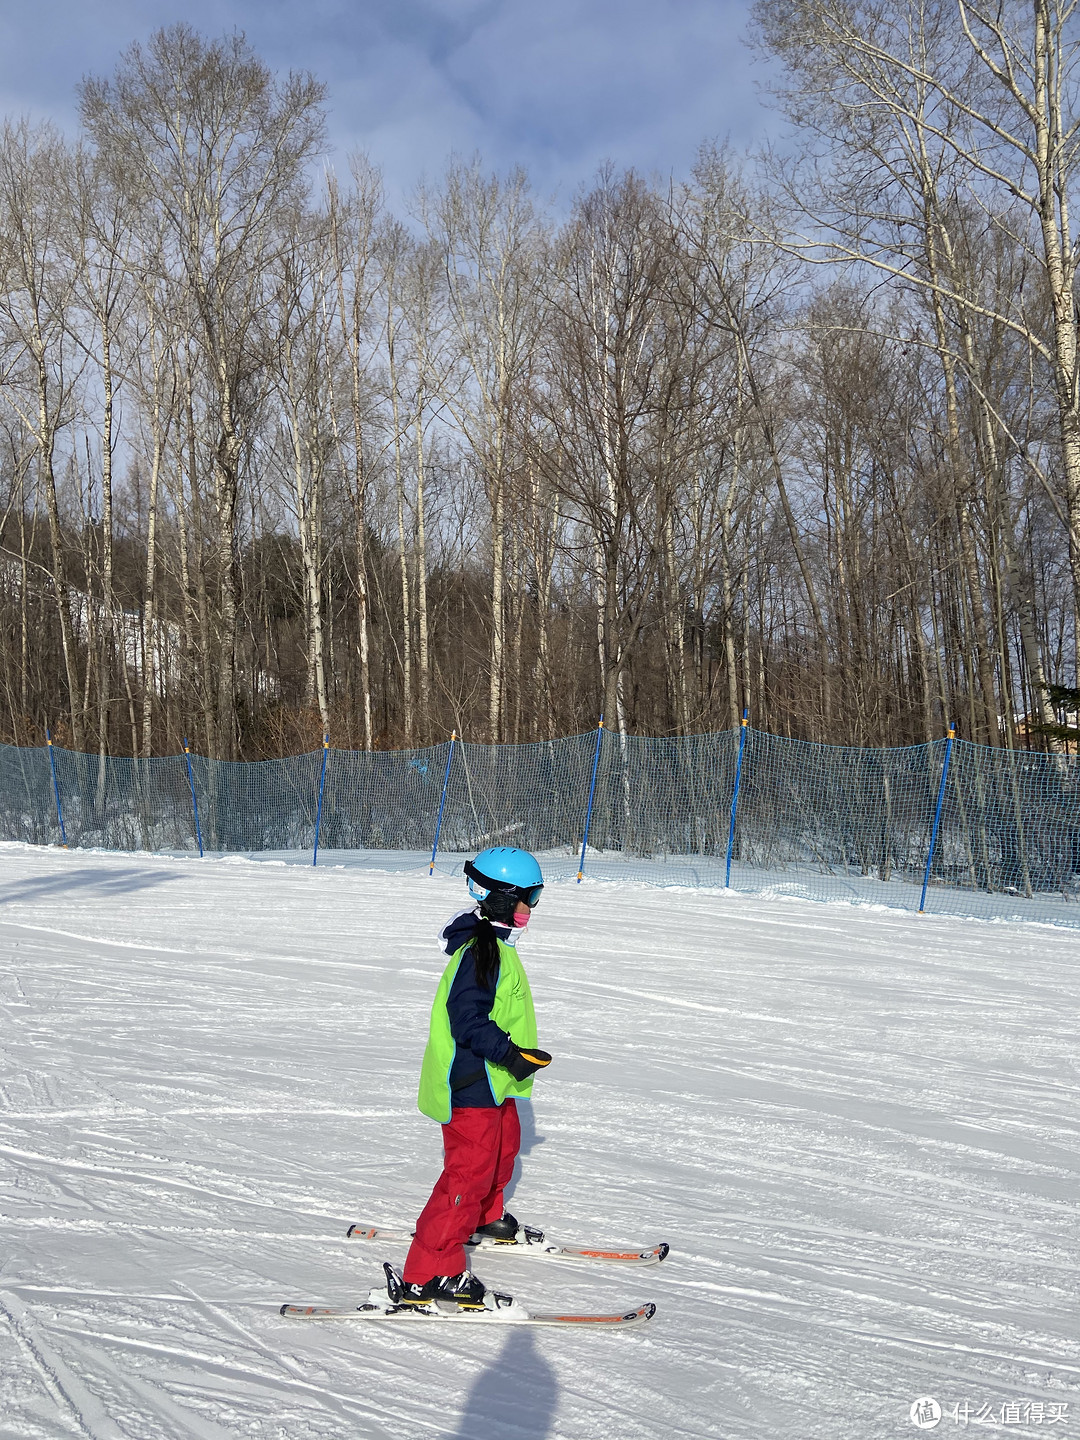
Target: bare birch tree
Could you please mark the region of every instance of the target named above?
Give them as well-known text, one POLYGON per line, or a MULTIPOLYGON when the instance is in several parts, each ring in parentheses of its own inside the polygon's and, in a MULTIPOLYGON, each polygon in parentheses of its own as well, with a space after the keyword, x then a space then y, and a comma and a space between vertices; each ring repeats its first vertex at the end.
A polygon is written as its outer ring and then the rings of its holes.
POLYGON ((51 574, 60 629, 73 747, 82 750, 85 743, 85 709, 81 694, 73 601, 68 572, 66 526, 62 515, 57 452, 58 435, 71 420, 82 359, 72 342, 68 311, 74 303, 74 281, 68 241, 71 216, 65 202, 70 193, 71 154, 57 133, 47 126, 33 131, 26 123, 15 126, 5 124, 0 136, 0 320, 4 327, 4 369, 12 402, 33 442, 39 483, 47 509, 51 552, 51 574))
MULTIPOLYGON (((825 139, 828 158, 815 219, 825 224, 811 244, 824 259, 866 264, 926 292, 932 306, 951 305, 1017 333, 1045 366, 1057 413, 1059 461, 1076 612, 1080 616, 1080 336, 1074 296, 1078 258, 1069 212, 1080 138, 1079 39, 1072 0, 1007 0, 993 4, 948 0, 885 7, 839 0, 758 0, 755 10, 763 42, 784 60, 792 80, 783 95, 792 115, 825 139), (943 239, 938 181, 940 177, 984 210, 1041 272, 1045 305, 1031 306, 1029 289, 992 298, 965 291, 938 261, 943 239), (907 190, 909 203, 898 211, 896 199, 907 190), (843 154, 846 180, 836 161, 843 154), (884 238, 890 227, 900 240, 884 238)), ((1028 623, 1028 664, 1038 674, 1042 664, 1028 623)), ((983 661, 981 682, 987 707, 990 687, 983 661)), ((981 633, 974 640, 985 654, 989 638, 981 633)), ((962 353, 946 363, 971 363, 962 353)))
POLYGON ((323 145, 322 88, 308 75, 292 75, 280 83, 239 37, 208 44, 183 24, 155 33, 147 48, 132 46, 111 80, 88 79, 80 90, 83 125, 134 205, 152 205, 165 216, 169 231, 169 258, 191 294, 207 394, 206 423, 213 427, 212 470, 214 513, 212 556, 215 595, 217 748, 224 755, 237 753, 236 674, 238 606, 236 553, 239 493, 252 391, 262 360, 257 341, 267 264, 282 244, 280 217, 306 195, 304 167, 323 145))
POLYGON ((506 642, 506 533, 511 476, 520 457, 515 449, 516 407, 523 393, 543 315, 539 285, 544 233, 524 172, 516 171, 504 180, 484 175, 478 164, 453 164, 440 191, 421 198, 421 209, 430 236, 442 249, 446 271, 448 309, 467 379, 464 385, 454 380, 442 397, 474 453, 487 490, 485 526, 491 544, 490 662, 488 696, 488 736, 493 740, 503 739, 505 722, 506 642))

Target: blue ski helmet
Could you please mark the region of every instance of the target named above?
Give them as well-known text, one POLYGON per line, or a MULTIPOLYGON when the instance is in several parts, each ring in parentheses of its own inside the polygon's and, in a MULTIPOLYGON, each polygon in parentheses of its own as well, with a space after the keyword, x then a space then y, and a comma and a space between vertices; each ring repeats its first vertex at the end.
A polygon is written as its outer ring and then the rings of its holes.
POLYGON ((480 852, 472 862, 466 862, 464 867, 470 894, 477 901, 482 903, 495 893, 523 901, 532 908, 537 904, 544 886, 541 869, 533 854, 523 850, 509 847, 493 847, 480 852))

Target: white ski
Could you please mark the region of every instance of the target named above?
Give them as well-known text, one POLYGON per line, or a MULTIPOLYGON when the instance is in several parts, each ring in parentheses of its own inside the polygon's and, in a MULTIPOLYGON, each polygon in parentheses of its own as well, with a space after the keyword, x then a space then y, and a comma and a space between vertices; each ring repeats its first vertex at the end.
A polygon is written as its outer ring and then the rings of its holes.
POLYGON ((650 1320, 655 1313, 656 1305, 648 1302, 622 1314, 583 1314, 529 1313, 517 1305, 504 1309, 464 1309, 435 1307, 425 1310, 409 1306, 373 1303, 369 1301, 353 1308, 308 1305, 286 1304, 281 1306, 280 1314, 289 1318, 307 1320, 345 1320, 390 1321, 409 1323, 430 1323, 509 1324, 543 1326, 595 1326, 611 1329, 632 1327, 650 1320))
MULTIPOLYGON (((658 1264, 669 1254, 669 1244, 663 1243, 641 1250, 621 1250, 606 1248, 570 1246, 548 1240, 543 1231, 522 1225, 515 1240, 509 1241, 496 1240, 489 1237, 475 1238, 466 1243, 469 1249, 487 1253, 500 1251, 514 1255, 528 1254, 551 1259, 578 1260, 636 1266, 658 1264)), ((358 1223, 349 1226, 347 1239, 393 1243, 408 1243, 412 1238, 412 1231, 390 1229, 358 1223)))
POLYGON ((455 1323, 554 1326, 582 1325, 624 1328, 647 1322, 655 1313, 655 1304, 645 1303, 627 1312, 611 1314, 530 1313, 515 1297, 490 1290, 484 1293, 482 1305, 462 1305, 454 1298, 434 1299, 421 1303, 405 1303, 406 1288, 400 1272, 387 1262, 383 1263, 387 1288, 371 1290, 367 1301, 353 1307, 283 1304, 279 1312, 283 1317, 306 1320, 400 1321, 407 1323, 455 1323))

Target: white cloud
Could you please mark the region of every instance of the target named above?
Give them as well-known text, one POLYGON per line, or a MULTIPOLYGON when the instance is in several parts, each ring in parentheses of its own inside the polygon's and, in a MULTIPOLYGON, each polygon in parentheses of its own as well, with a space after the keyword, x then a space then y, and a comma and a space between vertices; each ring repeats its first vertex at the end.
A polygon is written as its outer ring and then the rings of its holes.
MULTIPOLYGON (((273 68, 308 68, 327 84, 331 138, 339 152, 364 148, 386 169, 389 195, 400 200, 422 173, 438 174, 450 152, 479 152, 496 168, 523 163, 543 190, 558 188, 564 198, 589 180, 603 158, 647 172, 685 174, 701 141, 718 135, 740 146, 779 126, 755 97, 748 51, 742 43, 750 0, 545 0, 368 0, 355 4, 340 0, 188 0, 184 17, 207 36, 243 28, 253 46, 273 68)), ((66 130, 76 125, 75 86, 85 73, 109 73, 128 44, 179 17, 159 0, 53 0, 53 4, 10 12, 0 31, 0 110, 52 118, 66 130)))

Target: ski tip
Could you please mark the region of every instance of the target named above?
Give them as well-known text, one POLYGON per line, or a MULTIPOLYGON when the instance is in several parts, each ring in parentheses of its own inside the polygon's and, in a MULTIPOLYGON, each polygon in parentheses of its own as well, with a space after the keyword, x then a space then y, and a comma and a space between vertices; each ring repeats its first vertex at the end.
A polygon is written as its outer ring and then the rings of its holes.
POLYGON ((287 1303, 280 1305, 279 1314, 283 1316, 287 1315, 290 1309, 290 1305, 287 1303))
POLYGON ((643 1321, 651 1320, 654 1316, 656 1312, 656 1307, 655 1303, 650 1302, 639 1307, 638 1311, 632 1312, 625 1318, 630 1319, 639 1318, 643 1321))
POLYGON ((670 1245, 667 1243, 662 1243, 657 1247, 656 1254, 658 1263, 664 1261, 668 1256, 670 1252, 670 1245))

